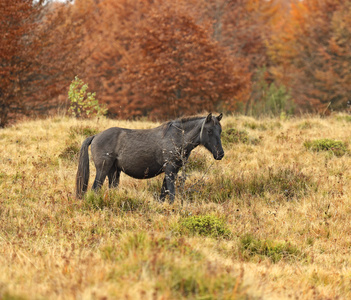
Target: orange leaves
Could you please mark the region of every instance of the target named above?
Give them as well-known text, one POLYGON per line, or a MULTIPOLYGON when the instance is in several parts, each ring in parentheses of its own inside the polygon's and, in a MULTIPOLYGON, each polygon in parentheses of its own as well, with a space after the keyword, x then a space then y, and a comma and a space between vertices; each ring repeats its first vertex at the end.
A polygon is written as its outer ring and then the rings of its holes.
POLYGON ((31 1, 27 0, 14 0, 12 1, 0 1, 0 34, 1 38, 0 47, 0 127, 5 126, 11 117, 13 117, 14 112, 23 110, 23 104, 20 98, 24 96, 23 87, 25 83, 26 75, 25 71, 30 67, 30 62, 27 56, 28 48, 31 47, 27 37, 32 30, 34 25, 33 19, 37 15, 38 11, 31 1))
MULTIPOLYGON (((164 1, 144 2, 141 7, 139 2, 123 1, 129 5, 115 7, 108 5, 109 1, 104 1, 104 6, 100 6, 101 15, 116 14, 113 20, 103 18, 104 22, 109 25, 111 36, 101 29, 105 38, 97 47, 102 50, 92 55, 94 59, 89 61, 93 68, 99 68, 101 77, 97 79, 93 73, 87 74, 94 82, 95 87, 104 86, 103 90, 98 91, 99 98, 106 102, 113 93, 115 100, 109 103, 110 113, 126 116, 146 115, 153 118, 163 119, 178 116, 182 114, 190 114, 206 110, 214 110, 219 103, 232 101, 239 96, 239 92, 248 86, 249 78, 245 61, 231 56, 229 52, 211 37, 210 22, 197 22, 194 6, 182 1, 164 1), (109 68, 103 63, 109 58, 109 68), (104 81, 108 81, 112 84, 107 88, 104 81), (104 9, 108 6, 110 11, 105 14, 104 9)), ((240 100, 245 100, 243 96, 240 100)))
POLYGON ((313 0, 300 2, 293 6, 287 23, 276 34, 273 43, 270 48, 278 64, 275 68, 275 73, 285 84, 291 88, 293 96, 301 108, 312 110, 319 110, 326 107, 333 109, 339 109, 346 106, 347 101, 351 95, 351 85, 350 76, 346 76, 351 72, 350 50, 349 42, 351 38, 351 27, 345 24, 351 19, 351 6, 348 1, 330 0, 313 0))

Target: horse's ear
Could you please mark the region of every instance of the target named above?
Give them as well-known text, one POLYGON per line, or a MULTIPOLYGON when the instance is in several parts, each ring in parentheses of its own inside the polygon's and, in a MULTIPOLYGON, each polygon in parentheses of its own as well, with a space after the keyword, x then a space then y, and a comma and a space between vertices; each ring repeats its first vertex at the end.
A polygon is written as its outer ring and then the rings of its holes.
POLYGON ((206 119, 206 123, 208 123, 212 121, 212 113, 209 113, 209 114, 206 119))
POLYGON ((218 122, 222 119, 223 115, 221 112, 220 115, 216 117, 218 121, 218 122))

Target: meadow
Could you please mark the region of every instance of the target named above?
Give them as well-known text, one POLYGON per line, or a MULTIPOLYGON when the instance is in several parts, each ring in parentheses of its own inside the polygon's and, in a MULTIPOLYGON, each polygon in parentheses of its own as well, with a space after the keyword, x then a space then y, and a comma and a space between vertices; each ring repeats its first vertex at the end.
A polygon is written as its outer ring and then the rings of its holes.
MULTIPOLYGON (((351 159, 350 148, 351 116, 336 114, 328 117, 306 116, 302 118, 255 118, 240 116, 224 116, 222 139, 225 155, 222 161, 214 161, 212 155, 202 147, 195 148, 186 167, 179 175, 176 200, 173 205, 158 203, 157 198, 164 176, 148 180, 136 180, 122 174, 119 189, 109 190, 106 185, 99 193, 88 192, 84 199, 78 201, 73 194, 78 152, 81 144, 86 137, 113 126, 133 128, 150 128, 159 124, 146 121, 125 121, 105 119, 79 120, 62 116, 22 122, 0 130, 0 299, 241 299, 351 299, 351 184, 351 159)), ((90 187, 96 170, 91 163, 90 187)))

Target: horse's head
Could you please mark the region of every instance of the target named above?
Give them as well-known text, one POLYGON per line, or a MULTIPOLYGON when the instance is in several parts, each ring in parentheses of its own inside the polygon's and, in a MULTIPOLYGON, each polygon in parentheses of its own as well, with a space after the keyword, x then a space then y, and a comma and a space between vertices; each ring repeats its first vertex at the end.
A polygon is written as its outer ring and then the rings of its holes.
POLYGON ((200 143, 208 149, 213 155, 216 160, 221 160, 224 156, 224 151, 222 147, 221 140, 221 135, 222 129, 220 123, 221 118, 222 120, 222 112, 218 117, 213 117, 211 113, 206 117, 201 127, 200 136, 200 143))

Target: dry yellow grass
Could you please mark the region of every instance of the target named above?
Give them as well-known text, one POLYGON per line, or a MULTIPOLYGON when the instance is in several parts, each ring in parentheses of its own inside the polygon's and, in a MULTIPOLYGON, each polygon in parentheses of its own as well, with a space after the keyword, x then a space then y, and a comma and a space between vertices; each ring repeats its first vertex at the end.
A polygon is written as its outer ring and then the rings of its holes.
MULTIPOLYGON (((328 138, 350 143, 351 117, 344 115, 335 115, 327 118, 309 117, 284 120, 266 118, 258 120, 246 117, 224 117, 223 122, 224 131, 235 127, 246 139, 225 145, 226 154, 224 160, 214 162, 211 154, 200 148, 195 150, 188 168, 185 190, 178 193, 176 203, 172 206, 155 201, 154 194, 159 192, 162 177, 144 181, 136 180, 122 175, 120 188, 116 191, 103 190, 99 195, 89 193, 84 201, 74 199, 74 182, 77 163, 75 152, 89 132, 100 131, 109 127, 149 128, 157 125, 150 122, 129 122, 103 119, 83 121, 61 117, 26 122, 0 130, 0 299, 282 299, 351 299, 350 249, 351 245, 351 185, 351 158, 349 154, 337 157, 331 152, 314 152, 304 147, 304 141, 328 138), (222 219, 231 233, 230 237, 200 235, 178 230, 184 220, 209 215, 222 219), (251 248, 243 247, 245 237, 252 241, 251 248)), ((92 166, 90 186, 96 170, 92 166)))

